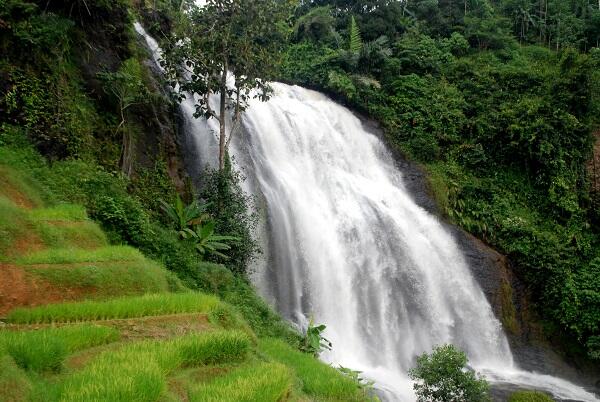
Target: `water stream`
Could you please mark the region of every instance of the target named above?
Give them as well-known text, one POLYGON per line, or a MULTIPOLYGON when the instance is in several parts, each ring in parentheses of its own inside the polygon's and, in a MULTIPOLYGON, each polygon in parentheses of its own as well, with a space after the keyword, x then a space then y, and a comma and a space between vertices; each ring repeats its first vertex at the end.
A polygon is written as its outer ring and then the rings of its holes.
MULTIPOLYGON (((436 218, 417 205, 403 184, 403 177, 382 141, 363 127, 362 121, 349 111, 320 93, 295 86, 273 83, 275 94, 268 103, 253 102, 244 117, 244 133, 234 139, 232 153, 238 165, 248 174, 247 189, 256 194, 264 214, 262 239, 265 256, 256 268, 255 283, 261 292, 286 318, 300 326, 306 325, 309 317, 328 326, 326 335, 333 343, 333 350, 321 356, 326 361, 361 371, 377 382, 377 388, 384 399, 392 401, 415 401, 411 383, 406 373, 414 364, 416 356, 442 343, 452 343, 466 352, 473 367, 493 381, 547 390, 559 398, 584 401, 599 401, 596 397, 582 388, 558 378, 520 370, 515 363, 501 325, 472 274, 457 243, 436 218)), ((185 127, 199 170, 206 164, 214 165, 217 155, 214 123, 193 118, 193 99, 188 99, 182 105, 185 127)), ((157 61, 161 50, 137 23, 136 28, 145 38, 157 61)))

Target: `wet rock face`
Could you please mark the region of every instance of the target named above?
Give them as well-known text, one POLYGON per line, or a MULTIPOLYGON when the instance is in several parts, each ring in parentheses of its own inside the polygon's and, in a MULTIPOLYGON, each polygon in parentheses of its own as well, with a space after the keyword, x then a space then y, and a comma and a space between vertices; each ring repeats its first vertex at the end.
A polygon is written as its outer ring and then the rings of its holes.
MULTIPOLYGON (((547 339, 543 333, 541 323, 533 308, 525 285, 515 274, 507 257, 501 254, 474 236, 459 227, 446 223, 438 208, 429 188, 427 174, 424 169, 417 164, 408 160, 405 156, 389 147, 393 152, 398 168, 402 171, 405 185, 417 204, 440 219, 448 231, 454 236, 461 248, 472 272, 490 303, 496 316, 502 323, 510 343, 515 361, 524 369, 557 376, 582 385, 600 394, 600 369, 587 362, 571 361, 557 353, 563 346, 555 340, 547 339)), ((510 384, 493 386, 492 393, 494 400, 506 401, 511 393, 519 390, 510 384)), ((377 123, 360 116, 369 131, 386 141, 382 132, 377 123)))

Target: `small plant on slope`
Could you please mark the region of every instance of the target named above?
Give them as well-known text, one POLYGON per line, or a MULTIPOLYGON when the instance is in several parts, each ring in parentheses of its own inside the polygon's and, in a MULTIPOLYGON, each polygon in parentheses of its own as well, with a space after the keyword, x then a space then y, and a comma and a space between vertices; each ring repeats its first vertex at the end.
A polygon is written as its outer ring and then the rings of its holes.
POLYGON ((322 334, 327 327, 323 324, 315 326, 312 317, 305 334, 301 342, 300 349, 301 351, 312 354, 316 357, 324 350, 331 350, 332 344, 329 340, 325 338, 322 334))
POLYGON ((234 236, 218 235, 214 233, 216 222, 214 221, 210 221, 203 225, 195 225, 193 230, 188 228, 184 231, 189 235, 189 237, 196 242, 196 249, 203 258, 207 253, 215 255, 225 259, 229 257, 220 251, 225 251, 231 248, 226 242, 240 241, 240 239, 234 236))
POLYGON ((414 388, 418 402, 486 402, 491 401, 489 394, 489 386, 484 377, 467 368, 467 358, 465 353, 459 350, 454 346, 450 344, 436 347, 431 354, 423 354, 417 358, 417 366, 409 371, 409 376, 415 381, 414 388))
POLYGON ((194 225, 198 225, 207 220, 210 216, 205 212, 210 204, 200 204, 196 201, 194 201, 188 205, 184 205, 183 201, 178 194, 173 205, 170 204, 161 200, 161 208, 173 222, 176 226, 179 236, 183 239, 188 238, 191 234, 185 230, 194 225))

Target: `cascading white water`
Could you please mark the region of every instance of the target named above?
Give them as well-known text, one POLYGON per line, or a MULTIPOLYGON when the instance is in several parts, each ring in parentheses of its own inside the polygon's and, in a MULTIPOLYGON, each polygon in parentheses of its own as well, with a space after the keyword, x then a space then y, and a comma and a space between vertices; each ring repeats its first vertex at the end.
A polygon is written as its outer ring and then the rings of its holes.
MULTIPOLYGON (((234 140, 232 152, 251 177, 249 187, 259 198, 266 212, 264 241, 266 257, 256 276, 256 284, 285 317, 303 326, 309 317, 327 325, 327 336, 334 344, 333 350, 322 356, 329 362, 358 370, 375 380, 385 399, 410 402, 415 399, 407 372, 419 354, 443 343, 453 343, 466 352, 473 366, 494 381, 545 389, 562 398, 585 401, 597 401, 594 395, 564 380, 519 370, 515 365, 504 333, 482 291, 474 279, 454 239, 435 218, 417 205, 404 187, 402 177, 381 140, 366 130, 359 119, 348 110, 319 93, 298 87, 274 83, 275 94, 268 103, 253 102, 244 117, 244 133, 234 140)), ((193 102, 190 98, 182 106, 188 132, 196 141, 200 165, 215 164, 215 137, 211 133, 211 122, 193 119, 193 102)), ((136 28, 145 38, 156 59, 160 57, 158 46, 137 23, 136 28)))

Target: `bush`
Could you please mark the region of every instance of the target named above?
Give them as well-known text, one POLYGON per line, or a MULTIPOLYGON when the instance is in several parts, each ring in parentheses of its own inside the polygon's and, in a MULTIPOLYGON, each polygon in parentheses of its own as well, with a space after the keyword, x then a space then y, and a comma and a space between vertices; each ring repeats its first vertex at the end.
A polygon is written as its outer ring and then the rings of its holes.
POLYGON ((415 381, 414 388, 418 402, 436 401, 443 402, 486 402, 491 401, 489 394, 489 386, 484 377, 472 371, 467 368, 467 358, 465 353, 457 349, 452 345, 444 345, 435 348, 431 355, 423 354, 417 358, 417 366, 409 371, 409 377, 415 381))

